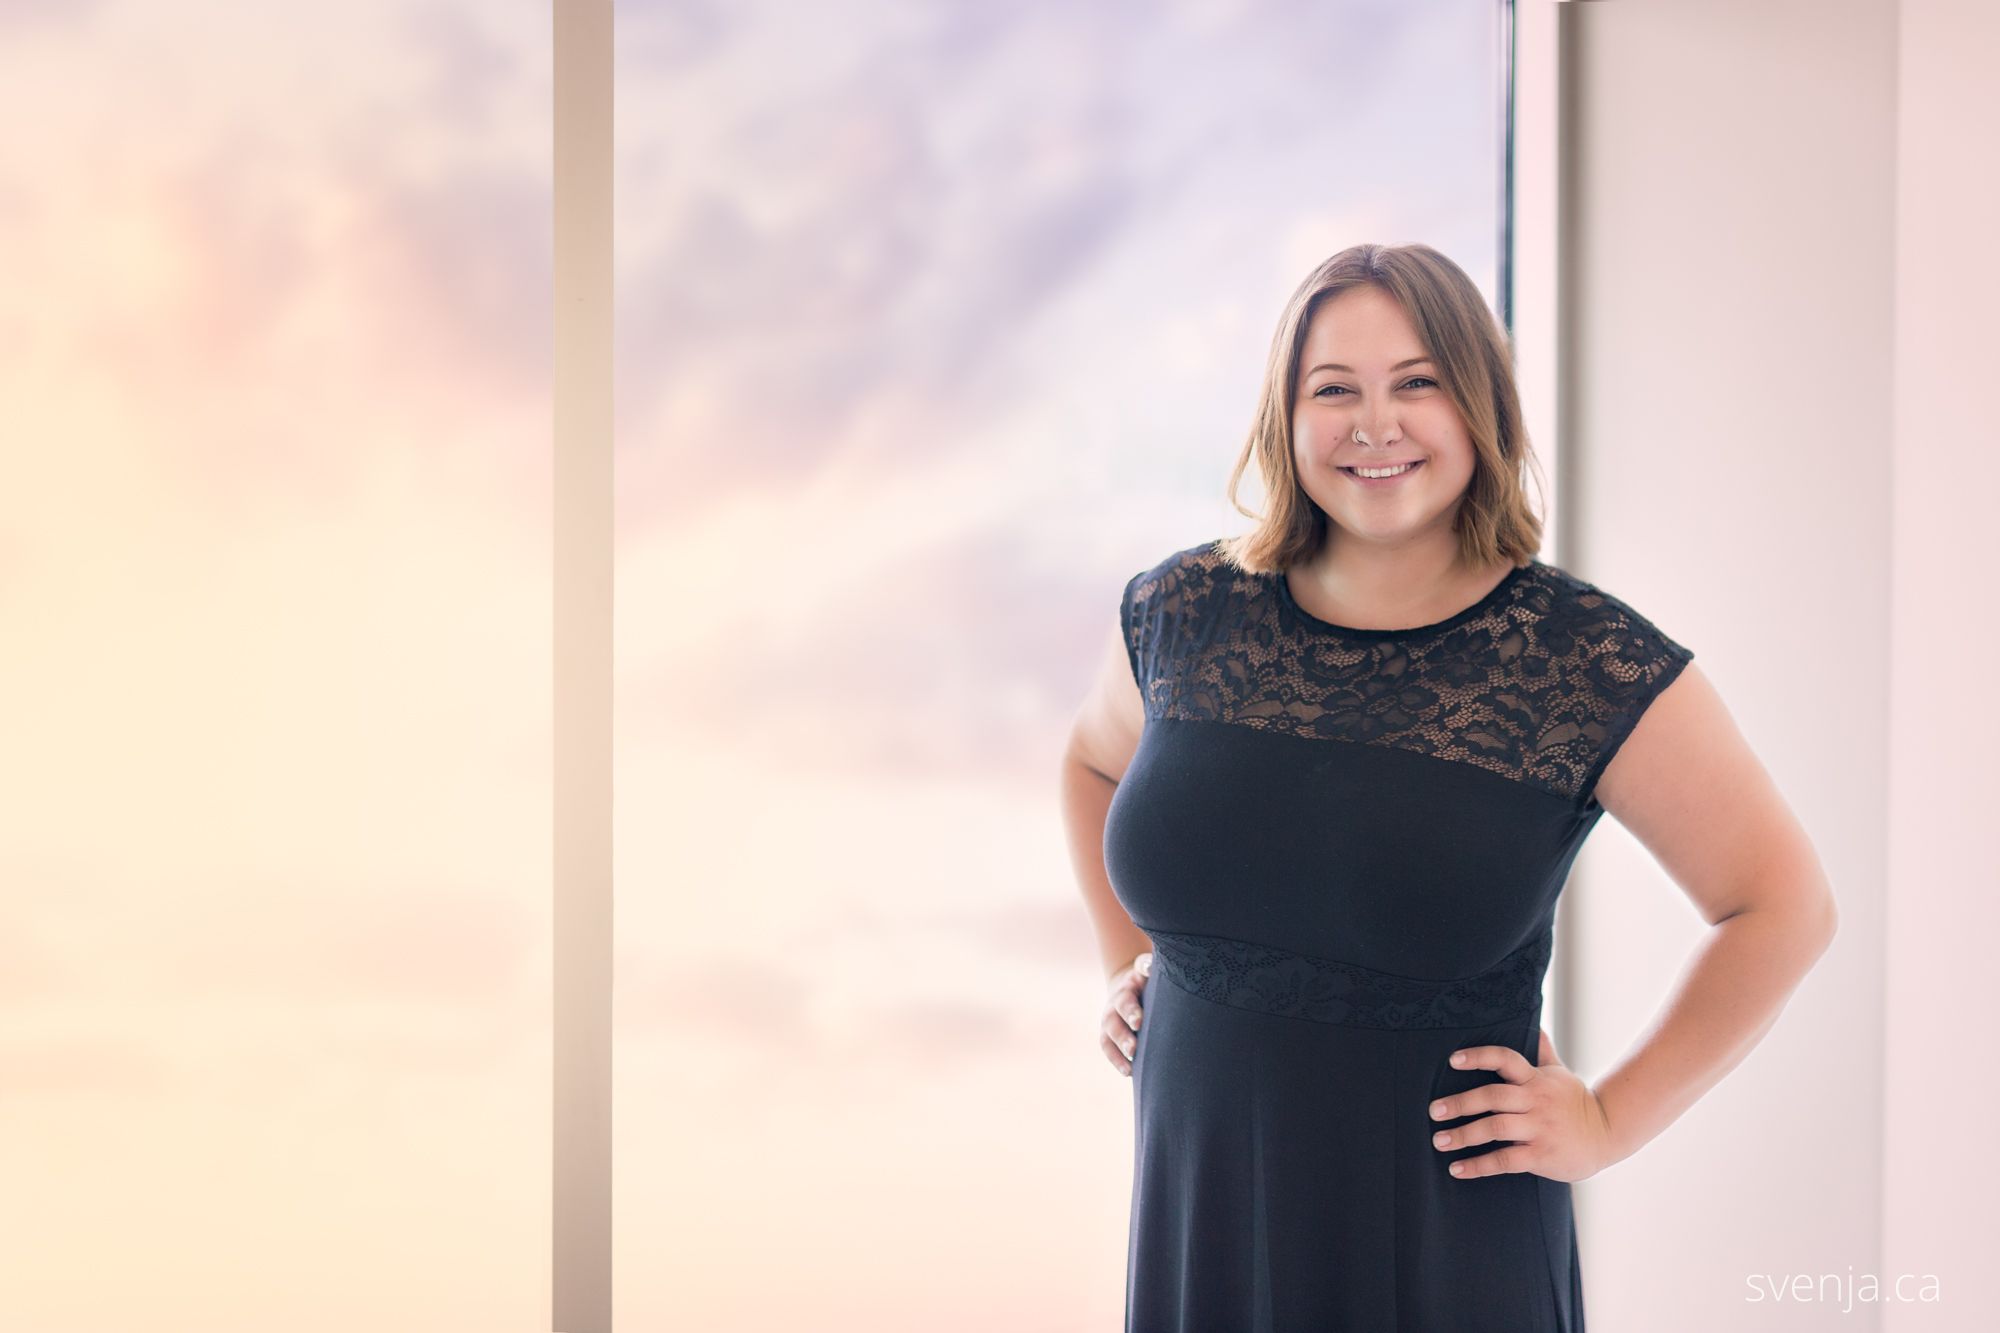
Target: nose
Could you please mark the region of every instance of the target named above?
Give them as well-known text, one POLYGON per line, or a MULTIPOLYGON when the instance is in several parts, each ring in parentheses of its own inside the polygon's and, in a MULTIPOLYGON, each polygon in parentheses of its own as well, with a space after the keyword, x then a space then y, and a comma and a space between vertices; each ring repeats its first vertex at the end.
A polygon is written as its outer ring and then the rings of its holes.
POLYGON ((1387 448, 1399 442, 1400 434, 1393 411, 1367 407, 1356 421, 1360 441, 1364 441, 1368 448, 1387 448))

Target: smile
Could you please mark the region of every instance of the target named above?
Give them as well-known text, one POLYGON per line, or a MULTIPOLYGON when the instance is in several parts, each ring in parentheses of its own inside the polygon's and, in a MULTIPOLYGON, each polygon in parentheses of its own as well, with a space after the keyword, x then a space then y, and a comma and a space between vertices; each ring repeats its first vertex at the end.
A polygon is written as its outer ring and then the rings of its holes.
POLYGON ((1360 468, 1354 467, 1340 467, 1339 470, 1358 480, 1367 481, 1387 481, 1406 475, 1422 466, 1424 460, 1414 460, 1402 464, 1379 467, 1360 468))

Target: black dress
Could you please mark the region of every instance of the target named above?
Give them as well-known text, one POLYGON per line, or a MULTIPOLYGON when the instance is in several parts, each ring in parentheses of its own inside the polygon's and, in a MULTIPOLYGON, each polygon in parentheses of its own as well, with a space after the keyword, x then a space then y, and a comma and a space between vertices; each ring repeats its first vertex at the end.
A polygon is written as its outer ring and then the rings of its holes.
POLYGON ((1146 726, 1106 818, 1105 861, 1117 898, 1155 946, 1133 1066, 1136 1138, 1127 1273, 1126 1333, 1518 1333, 1583 1330, 1582 1285, 1569 1185, 1523 1171, 1461 1180, 1446 1167, 1504 1142, 1440 1152, 1430 1134, 1478 1117, 1432 1122, 1430 1101, 1502 1079, 1496 1071, 1452 1069, 1448 1054, 1464 1046, 1507 1044, 1535 1063, 1555 906, 1576 852, 1603 813, 1594 784, 1639 717, 1693 656, 1622 601, 1540 560, 1515 568, 1477 605, 1419 630, 1346 629, 1298 607, 1282 574, 1244 574, 1208 543, 1172 555, 1127 583, 1121 608, 1130 661, 1145 701, 1146 726))

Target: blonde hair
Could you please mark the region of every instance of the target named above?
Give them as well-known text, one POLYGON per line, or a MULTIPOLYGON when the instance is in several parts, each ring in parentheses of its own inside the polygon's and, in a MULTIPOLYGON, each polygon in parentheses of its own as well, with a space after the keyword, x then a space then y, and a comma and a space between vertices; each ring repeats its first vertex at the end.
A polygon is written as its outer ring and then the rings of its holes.
POLYGON ((1330 535, 1331 521, 1299 484, 1291 429, 1303 346, 1312 315, 1324 301, 1350 288, 1371 283, 1403 306, 1437 369, 1437 380, 1464 420, 1475 452, 1475 469, 1453 521, 1462 563, 1480 568, 1502 560, 1525 565, 1539 551, 1543 523, 1530 506, 1524 488, 1525 469, 1533 462, 1539 491, 1547 495, 1523 425, 1510 338, 1464 270, 1442 253, 1424 244, 1391 246, 1369 243, 1350 247, 1325 260, 1301 283, 1287 303, 1273 339, 1253 424, 1228 481, 1227 496, 1240 513, 1260 520, 1251 531, 1222 541, 1224 557, 1247 573, 1279 572, 1316 554, 1330 535), (1253 460, 1258 466, 1270 501, 1269 512, 1259 516, 1236 500, 1239 483, 1253 460))

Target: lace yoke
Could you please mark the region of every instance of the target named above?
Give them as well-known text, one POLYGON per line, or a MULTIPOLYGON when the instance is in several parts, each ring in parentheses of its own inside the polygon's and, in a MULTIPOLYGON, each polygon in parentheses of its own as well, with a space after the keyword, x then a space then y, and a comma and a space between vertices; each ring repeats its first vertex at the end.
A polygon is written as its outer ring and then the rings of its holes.
POLYGON ((1121 626, 1148 718, 1225 723, 1320 740, 1391 746, 1481 768, 1593 806, 1596 780, 1650 703, 1694 656, 1621 599, 1539 559, 1514 569, 1482 601, 1434 625, 1408 630, 1350 629, 1320 621, 1296 605, 1281 573, 1248 574, 1227 561, 1216 541, 1176 553, 1128 581, 1121 602, 1121 626))

